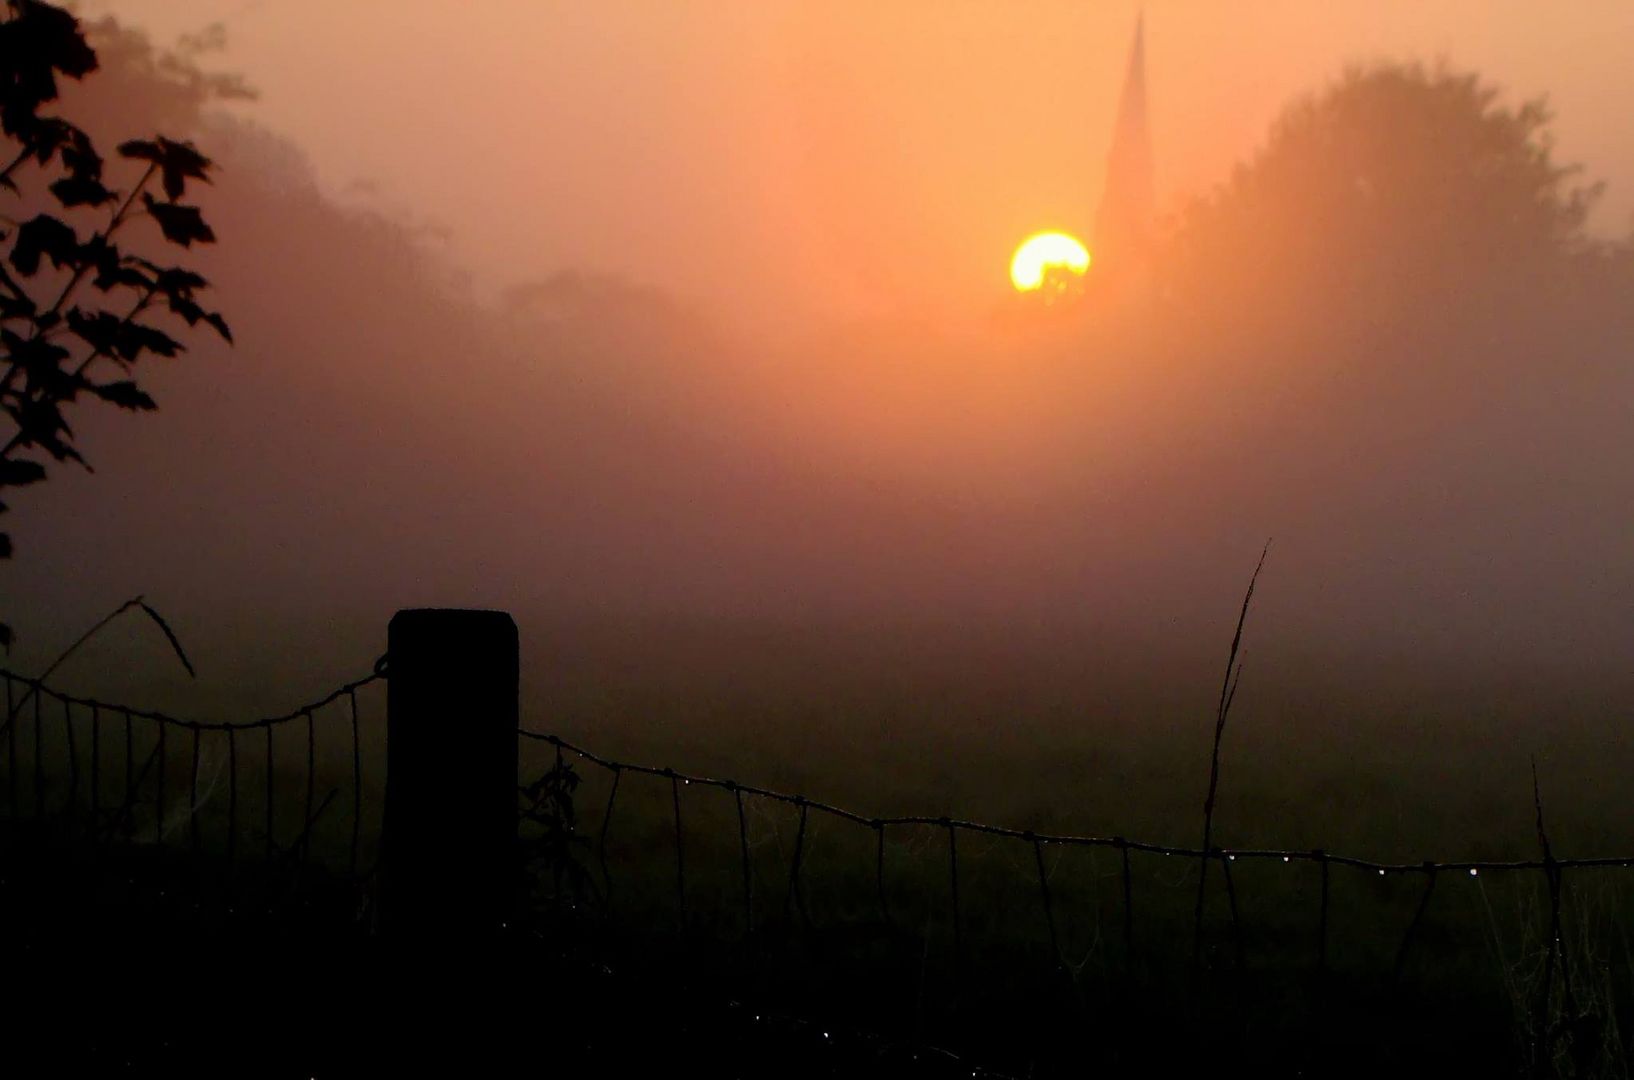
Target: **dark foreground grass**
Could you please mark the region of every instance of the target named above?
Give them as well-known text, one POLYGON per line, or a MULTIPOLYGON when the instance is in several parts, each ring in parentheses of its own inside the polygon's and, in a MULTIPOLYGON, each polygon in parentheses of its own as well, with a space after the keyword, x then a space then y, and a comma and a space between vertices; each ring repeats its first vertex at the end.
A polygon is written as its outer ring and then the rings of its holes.
POLYGON ((727 990, 841 1028, 863 1028, 948 1047, 1012 1075, 1073 1075, 1087 1066, 1126 1074, 1224 1061, 1272 1075, 1458 1074, 1620 1076, 1627 1069, 1631 964, 1626 928, 1634 897, 1618 868, 1564 874, 1562 948, 1548 960, 1549 894, 1540 872, 1440 873, 1428 894, 1426 876, 1330 867, 1325 902, 1319 865, 1234 861, 1229 894, 1218 870, 1206 896, 1199 963, 1193 963, 1197 863, 1183 858, 1131 853, 1127 888, 1119 851, 1044 846, 1041 860, 1027 842, 963 835, 953 851, 939 826, 893 828, 880 861, 873 830, 809 817, 803 838, 794 809, 755 807, 739 832, 732 798, 693 793, 682 804, 679 860, 671 791, 639 793, 627 780, 601 850, 601 792, 581 785, 581 802, 592 808, 570 848, 577 869, 539 876, 540 908, 566 920, 569 935, 593 935, 621 967, 681 971, 727 990), (741 844, 748 840, 747 890, 741 844))
POLYGON ((1319 872, 1309 864, 1233 863, 1234 919, 1222 886, 1207 894, 1201 965, 1192 966, 1196 865, 1180 858, 1134 854, 1127 895, 1118 852, 1045 848, 1048 908, 1031 846, 978 837, 958 847, 958 904, 945 831, 905 827, 887 838, 882 876, 873 832, 809 818, 795 873, 796 823, 784 807, 753 806, 740 834, 733 802, 691 791, 682 805, 682 859, 676 860, 672 791, 625 788, 601 845, 605 791, 589 780, 574 793, 585 814, 565 840, 532 862, 515 915, 494 938, 451 930, 451 944, 393 942, 375 933, 375 889, 331 864, 272 865, 246 856, 228 868, 220 850, 87 843, 70 827, 13 823, 4 830, 0 914, 7 929, 8 1059, 89 1074, 347 1076, 441 1065, 475 1076, 516 1068, 573 1072, 671 1069, 740 1076, 1138 1075, 1201 1067, 1249 1068, 1262 1075, 1499 1075, 1620 1076, 1626 1072, 1630 955, 1624 928, 1634 903, 1617 871, 1582 871, 1565 877, 1565 948, 1542 998, 1548 907, 1541 874, 1444 875, 1407 941, 1423 896, 1421 878, 1331 869, 1324 937, 1319 872), (740 840, 750 842, 746 894, 740 840))
POLYGON ((817 1024, 751 1004, 702 972, 617 962, 603 934, 561 922, 522 917, 488 934, 452 929, 438 941, 385 939, 373 931, 371 886, 309 868, 298 878, 240 867, 230 874, 217 858, 76 844, 59 834, 9 828, 4 831, 5 872, 0 878, 0 917, 7 929, 3 1055, 8 1075, 311 1077, 402 1075, 641 1075, 664 1071, 729 1076, 974 1076, 986 1071, 935 1048, 817 1024))

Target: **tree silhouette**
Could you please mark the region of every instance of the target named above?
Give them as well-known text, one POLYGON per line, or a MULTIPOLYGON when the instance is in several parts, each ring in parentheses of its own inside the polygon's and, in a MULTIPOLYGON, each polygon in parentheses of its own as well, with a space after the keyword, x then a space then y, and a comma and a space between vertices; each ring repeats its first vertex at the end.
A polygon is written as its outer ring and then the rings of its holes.
POLYGON ((1366 302, 1401 299, 1450 285, 1459 288, 1537 279, 1592 247, 1583 226, 1600 186, 1573 186, 1578 167, 1556 163, 1547 129, 1551 114, 1543 99, 1505 107, 1497 90, 1474 74, 1412 63, 1351 70, 1324 92, 1298 101, 1281 115, 1258 154, 1183 215, 1168 247, 1169 285, 1184 293, 1222 294, 1299 288, 1366 302))
MULTIPOLYGON (((142 172, 127 190, 107 184, 103 159, 82 127, 40 110, 58 98, 58 76, 79 80, 97 70, 98 60, 74 15, 38 0, 6 0, 0 24, 0 132, 12 144, 0 180, 23 210, 5 217, 0 240, 7 248, 0 269, 0 403, 15 428, 0 446, 0 489, 36 483, 46 477, 45 461, 85 463, 63 411, 85 395, 133 411, 151 411, 157 406, 130 375, 144 356, 175 357, 186 347, 160 326, 165 319, 192 327, 202 322, 231 342, 225 320, 196 299, 208 283, 196 272, 130 252, 120 245, 137 221, 151 220, 164 244, 185 248, 216 240, 199 207, 182 201, 191 182, 207 181, 212 163, 191 144, 159 136, 120 143, 117 154, 142 172)), ((0 559, 12 555, 9 536, 0 532, 0 559)), ((11 630, 0 624, 0 645, 10 646, 11 630)))

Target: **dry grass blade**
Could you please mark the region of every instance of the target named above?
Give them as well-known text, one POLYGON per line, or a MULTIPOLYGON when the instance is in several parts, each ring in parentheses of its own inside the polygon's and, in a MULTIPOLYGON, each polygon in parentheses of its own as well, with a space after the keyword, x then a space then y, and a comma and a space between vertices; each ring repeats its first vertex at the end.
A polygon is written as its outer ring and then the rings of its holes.
POLYGON ((1228 655, 1217 711, 1212 751, 1209 783, 1204 806, 1204 824, 1198 888, 1194 916, 1194 946, 1193 965, 1194 971, 1201 962, 1202 921, 1208 866, 1212 851, 1212 820, 1218 788, 1221 744, 1225 727, 1241 676, 1242 664, 1239 657, 1244 629, 1258 577, 1264 566, 1271 542, 1268 538, 1246 590, 1228 655))
POLYGON ((1548 935, 1543 973, 1538 992, 1537 1012, 1532 1040, 1533 1075, 1542 1075, 1553 1067, 1555 1040, 1558 1028, 1581 1021, 1573 995, 1571 974, 1565 947, 1561 915, 1562 891, 1561 870, 1553 856, 1545 825, 1536 760, 1534 755, 1531 762, 1536 828, 1544 864, 1543 868, 1550 905, 1548 935), (1554 988, 1557 969, 1562 987, 1562 1006, 1565 1014, 1557 1022, 1553 1014, 1554 988))

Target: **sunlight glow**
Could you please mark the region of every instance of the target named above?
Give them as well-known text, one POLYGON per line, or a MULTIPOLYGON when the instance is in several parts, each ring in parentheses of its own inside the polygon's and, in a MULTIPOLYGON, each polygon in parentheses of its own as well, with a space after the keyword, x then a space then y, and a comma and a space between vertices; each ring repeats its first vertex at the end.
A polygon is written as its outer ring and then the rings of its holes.
POLYGON ((1042 287, 1049 268, 1060 267, 1078 276, 1084 274, 1092 263, 1090 253, 1080 241, 1068 234, 1056 231, 1045 231, 1030 236, 1017 248, 1010 265, 1011 280, 1018 291, 1031 291, 1042 287))

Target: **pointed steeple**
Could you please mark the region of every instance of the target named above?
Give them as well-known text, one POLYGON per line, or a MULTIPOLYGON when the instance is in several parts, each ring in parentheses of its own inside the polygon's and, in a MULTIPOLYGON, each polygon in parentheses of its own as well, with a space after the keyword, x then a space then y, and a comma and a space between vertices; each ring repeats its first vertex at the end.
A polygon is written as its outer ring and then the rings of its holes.
POLYGON ((1137 22, 1114 129, 1101 202, 1096 216, 1092 252, 1098 268, 1114 271, 1142 260, 1150 240, 1155 210, 1150 143, 1147 122, 1144 50, 1144 13, 1137 22))

